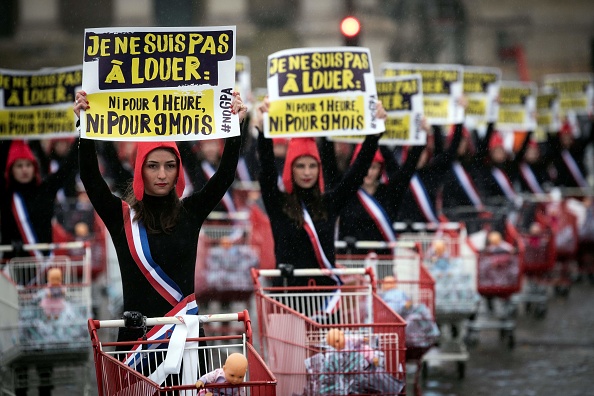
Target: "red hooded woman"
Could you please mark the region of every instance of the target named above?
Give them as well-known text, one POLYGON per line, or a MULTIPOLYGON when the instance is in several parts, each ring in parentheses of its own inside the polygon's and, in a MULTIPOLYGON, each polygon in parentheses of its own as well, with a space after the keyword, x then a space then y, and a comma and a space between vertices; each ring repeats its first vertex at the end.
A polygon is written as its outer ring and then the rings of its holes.
POLYGON ((553 154, 553 162, 556 172, 555 185, 562 187, 592 189, 588 182, 588 176, 584 160, 586 148, 594 141, 594 122, 591 122, 591 130, 589 134, 583 131, 579 137, 574 134, 573 127, 570 122, 566 119, 563 123, 557 135, 551 134, 549 137, 549 145, 553 154))
POLYGON ((72 147, 62 167, 56 172, 42 179, 40 175, 40 168, 37 160, 26 141, 20 140, 2 141, 0 151, 0 169, 2 194, 0 200, 1 232, 1 245, 14 245, 13 252, 4 252, 4 259, 19 256, 29 256, 42 257, 49 254, 49 251, 23 251, 19 248, 24 244, 47 243, 52 243, 52 221, 55 211, 55 201, 57 192, 61 189, 68 178, 73 178, 78 169, 76 160, 78 153, 77 147, 72 147))
MULTIPOLYGON (((21 245, 52 242, 52 220, 54 216, 56 195, 67 179, 74 177, 78 169, 76 160, 78 152, 77 146, 73 146, 68 154, 62 167, 56 172, 41 180, 39 162, 26 142, 21 140, 7 141, 0 141, 0 187, 2 191, 0 198, 0 221, 1 245, 12 245, 14 250, 4 253, 3 259, 21 256, 31 256, 40 259, 50 254, 50 250, 23 250, 21 245)), ((41 380, 41 384, 38 388, 39 395, 51 395, 52 371, 51 363, 39 363, 37 367, 37 373, 41 380)), ((36 272, 28 271, 21 273, 17 272, 15 281, 21 285, 45 284, 44 280, 37 276, 36 272)), ((22 380, 15 392, 16 396, 27 395, 27 367, 17 369, 17 375, 22 380)))
MULTIPOLYGON (((273 146, 272 139, 266 139, 262 132, 262 117, 269 107, 269 103, 266 98, 258 107, 259 120, 255 127, 259 129, 258 152, 261 164, 261 172, 259 178, 262 197, 266 211, 270 219, 274 241, 276 264, 289 264, 296 268, 334 268, 335 264, 334 230, 337 218, 349 200, 353 198, 367 173, 376 152, 381 134, 367 136, 355 161, 338 184, 331 191, 325 191, 320 155, 315 140, 311 138, 294 138, 289 141, 282 177, 285 191, 281 191, 277 183, 278 177, 274 161, 273 146)), ((317 285, 335 285, 341 281, 333 277, 315 278, 317 285)), ((290 278, 289 285, 308 285, 309 278, 290 278)), ((377 112, 378 117, 386 118, 385 109, 380 105, 377 112)))
MULTIPOLYGON (((80 176, 91 202, 110 233, 117 255, 122 279, 124 311, 139 311, 148 318, 170 315, 193 314, 198 312, 194 292, 194 276, 199 232, 204 221, 223 196, 233 181, 240 151, 241 136, 226 139, 225 147, 219 167, 203 188, 182 199, 185 183, 180 154, 176 142, 138 142, 133 181, 123 199, 113 195, 100 173, 94 141, 90 139, 80 139, 80 176)), ((118 341, 135 340, 143 335, 142 330, 134 329, 120 329, 118 341)), ((240 122, 245 117, 246 107, 238 94, 234 94, 232 113, 239 114, 240 122)), ((80 111, 90 107, 84 91, 78 91, 74 111, 78 115, 80 111)))

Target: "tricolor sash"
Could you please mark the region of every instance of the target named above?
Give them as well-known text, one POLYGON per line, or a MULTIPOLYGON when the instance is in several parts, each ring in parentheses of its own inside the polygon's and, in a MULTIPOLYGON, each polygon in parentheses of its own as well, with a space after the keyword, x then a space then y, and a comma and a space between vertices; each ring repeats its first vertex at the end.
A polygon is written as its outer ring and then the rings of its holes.
MULTIPOLYGON (((24 200, 20 193, 14 191, 12 198, 12 212, 24 244, 38 244, 38 239, 34 229, 24 200)), ((39 250, 29 250, 29 255, 39 258, 43 258, 44 256, 39 250)))
MULTIPOLYGON (((334 268, 326 256, 318 236, 312 219, 304 204, 302 204, 304 220, 304 224, 303 226, 310 239, 317 260, 319 265, 322 270, 332 270, 334 268)), ((331 313, 336 310, 340 301, 340 290, 337 290, 333 297, 328 301, 324 310, 327 313, 331 313)), ((343 284, 342 280, 335 274, 330 273, 329 275, 339 286, 343 284)))
POLYGON ((390 219, 384 209, 378 201, 364 190, 360 188, 357 193, 357 197, 365 210, 373 220, 386 242, 396 242, 396 237, 393 231, 390 219))
POLYGON ((470 177, 466 171, 460 163, 461 162, 455 161, 452 165, 455 175, 461 187, 462 187, 471 203, 478 209, 482 209, 483 205, 478 193, 470 177))
POLYGON ((520 170, 523 180, 525 181, 532 193, 544 193, 544 191, 540 185, 531 167, 527 163, 523 162, 520 166, 520 170))
MULTIPOLYGON (((232 198, 228 191, 224 195, 221 201, 225 207, 228 213, 232 213, 237 212, 232 198)), ((202 161, 201 164, 203 171, 209 180, 214 175, 215 171, 211 164, 206 161, 202 161)))
POLYGON ((158 293, 169 302, 172 306, 176 306, 183 298, 181 289, 161 268, 152 258, 150 251, 146 229, 142 223, 133 220, 135 212, 126 202, 122 201, 124 225, 129 248, 132 257, 142 273, 158 293))
POLYGON ((252 181, 250 175, 245 159, 246 158, 240 157, 237 168, 237 174, 239 178, 240 181, 245 182, 250 182, 252 181))
POLYGON ((434 211, 432 205, 431 200, 421 179, 416 172, 410 180, 409 187, 416 201, 419 208, 428 222, 435 223, 439 223, 438 217, 434 211))
POLYGON ((575 160, 568 150, 563 150, 561 153, 562 159, 572 175, 578 186, 584 188, 589 187, 584 177, 575 160))
MULTIPOLYGON (((195 342, 185 344, 185 336, 173 338, 176 333, 176 324, 164 324, 155 326, 146 334, 146 339, 153 341, 165 340, 171 338, 170 343, 162 343, 156 342, 149 344, 138 344, 133 346, 130 353, 127 354, 124 363, 137 371, 145 373, 149 369, 151 372, 149 378, 156 382, 160 385, 168 375, 180 372, 179 371, 182 353, 184 362, 185 362, 182 380, 184 384, 194 384, 197 379, 198 356, 196 348, 183 348, 195 342), (149 360, 147 350, 162 349, 168 349, 167 355, 173 354, 174 347, 176 350, 176 358, 174 362, 167 358, 159 366, 155 367, 153 362, 149 360)), ((198 308, 195 300, 195 296, 193 293, 182 300, 170 311, 163 316, 170 317, 178 317, 182 318, 191 315, 198 315, 198 308)), ((198 336, 199 325, 197 321, 193 321, 190 332, 188 331, 187 336, 197 338, 198 336)))
POLYGON ((508 199, 512 201, 517 197, 517 195, 509 179, 505 173, 500 169, 496 167, 491 167, 491 173, 500 188, 508 199))

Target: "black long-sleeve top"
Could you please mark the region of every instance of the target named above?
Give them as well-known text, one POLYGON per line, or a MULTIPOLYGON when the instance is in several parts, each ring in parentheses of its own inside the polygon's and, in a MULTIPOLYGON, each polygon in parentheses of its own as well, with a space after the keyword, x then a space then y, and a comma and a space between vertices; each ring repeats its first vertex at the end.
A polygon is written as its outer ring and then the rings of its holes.
MULTIPOLYGON (((453 137, 447 150, 443 151, 443 140, 441 128, 434 126, 433 133, 435 144, 435 155, 427 164, 416 171, 416 175, 424 187, 433 213, 437 215, 436 203, 438 192, 442 185, 444 175, 450 169, 452 162, 455 157, 462 135, 462 124, 457 124, 455 128, 453 137)), ((428 220, 423 213, 409 185, 406 188, 406 193, 396 217, 397 221, 408 222, 427 222, 428 220)))
POLYGON ((573 158, 583 177, 587 180, 587 175, 584 159, 585 150, 594 139, 594 123, 592 123, 592 130, 589 135, 584 134, 578 138, 574 138, 574 141, 570 148, 564 149, 561 145, 558 135, 549 135, 549 144, 553 155, 552 162, 555 168, 557 175, 555 179, 555 185, 562 187, 578 187, 580 186, 567 164, 563 159, 562 154, 565 150, 573 158))
MULTIPOLYGON (((183 165, 190 179, 191 184, 195 190, 199 190, 203 188, 209 180, 202 168, 201 160, 196 155, 193 151, 193 144, 189 142, 179 142, 178 146, 182 160, 183 165)), ((226 206, 220 201, 219 201, 213 210, 220 212, 227 212, 226 206)), ((214 170, 218 165, 209 163, 209 164, 214 170)), ((229 186, 229 190, 233 187, 229 186)))
MULTIPOLYGON (((277 264, 291 264, 296 268, 320 268, 308 235, 303 227, 299 225, 283 211, 285 203, 286 194, 280 191, 277 184, 278 177, 274 161, 272 141, 260 134, 258 140, 258 151, 261 163, 261 172, 259 176, 262 197, 266 211, 269 217, 274 238, 274 244, 275 256, 277 264)), ((349 199, 354 196, 368 170, 378 145, 379 135, 368 135, 365 140, 359 155, 340 183, 334 188, 324 193, 322 197, 322 203, 327 215, 325 219, 314 220, 314 225, 325 255, 333 266, 335 262, 334 231, 337 218, 349 199)), ((293 285, 307 285, 308 278, 292 278, 288 284, 293 285)), ((329 276, 315 279, 318 284, 335 285, 334 281, 329 276)), ((304 205, 308 207, 307 196, 304 205)))
MULTIPOLYGON (((182 207, 177 224, 170 233, 148 233, 148 242, 151 254, 154 260, 173 281, 179 285, 184 296, 194 293, 194 276, 198 237, 203 222, 221 198, 233 181, 239 155, 241 137, 227 138, 220 166, 215 174, 202 189, 181 200, 182 207)), ((153 287, 142 273, 133 259, 128 244, 124 227, 122 200, 112 193, 100 173, 94 140, 80 139, 80 176, 91 202, 110 233, 117 254, 123 287, 123 309, 140 311, 147 317, 165 315, 172 307, 153 287)), ((171 198, 144 195, 143 203, 158 213, 171 198)))
POLYGON ((488 142, 493 132, 493 125, 491 122, 488 126, 485 138, 478 141, 477 148, 475 155, 467 155, 464 157, 459 157, 454 160, 443 176, 442 202, 442 206, 445 212, 450 209, 462 206, 474 206, 459 181, 454 172, 453 166, 457 161, 465 169, 479 195, 482 188, 481 183, 481 163, 488 150, 488 142))
MULTIPOLYGON (((14 243, 23 243, 23 239, 19 231, 12 209, 12 199, 15 192, 20 193, 29 216, 30 223, 37 238, 37 243, 52 243, 52 221, 55 211, 55 201, 57 192, 63 187, 65 182, 73 178, 78 170, 77 164, 78 148, 76 144, 72 146, 66 159, 58 171, 46 177, 38 185, 35 179, 29 183, 23 184, 13 179, 9 183, 4 177, 7 159, 11 141, 1 141, 0 146, 0 189, 2 193, 0 197, 0 224, 1 240, 0 245, 10 245, 14 243)), ((29 256, 29 253, 5 252, 3 258, 9 258, 24 254, 29 256)), ((44 251, 43 254, 49 254, 49 251, 44 251)))
MULTIPOLYGON (((481 172, 481 196, 484 202, 492 201, 496 203, 503 199, 508 198, 493 174, 493 168, 497 168, 503 172, 511 183, 518 178, 520 165, 522 162, 530 140, 531 132, 525 134, 523 143, 519 150, 512 159, 509 159, 499 164, 493 163, 486 155, 482 161, 478 162, 479 166, 478 170, 481 172)), ((517 192, 512 183, 513 192, 517 192)), ((486 144, 488 145, 488 140, 486 144)))
MULTIPOLYGON (((405 196, 408 184, 414 172, 424 146, 413 146, 409 151, 405 163, 401 166, 397 163, 392 152, 384 146, 380 147, 384 159, 389 182, 379 184, 373 198, 381 205, 390 221, 390 227, 395 219, 405 196)), ((346 237, 352 237, 360 241, 383 241, 384 239, 380 230, 372 218, 368 213, 357 196, 353 196, 341 212, 339 223, 339 236, 342 241, 346 237)))

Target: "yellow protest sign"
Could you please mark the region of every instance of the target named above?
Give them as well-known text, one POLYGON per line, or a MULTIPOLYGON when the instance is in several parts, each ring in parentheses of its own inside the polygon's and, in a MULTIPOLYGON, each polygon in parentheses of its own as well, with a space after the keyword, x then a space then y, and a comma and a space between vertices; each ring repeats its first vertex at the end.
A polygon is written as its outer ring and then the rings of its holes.
POLYGON ((93 139, 153 141, 162 140, 194 140, 231 137, 239 135, 238 117, 230 112, 235 86, 235 45, 236 37, 235 26, 228 27, 188 28, 118 28, 86 29, 84 45, 83 86, 90 103, 90 109, 81 113, 82 137, 93 139))
POLYGON ((375 111, 377 97, 369 50, 365 48, 351 47, 339 47, 335 48, 303 48, 281 51, 270 55, 268 59, 268 92, 270 103, 269 111, 264 121, 264 132, 266 137, 279 137, 334 136, 354 133, 358 135, 382 132, 384 128, 384 122, 376 118, 375 111))
POLYGON ((10 139, 47 138, 76 135, 74 115, 72 108, 76 89, 80 87, 82 80, 82 69, 79 65, 73 67, 45 69, 38 71, 21 71, 0 69, 0 96, 2 100, 0 104, 0 139, 10 139))
POLYGON ((424 115, 430 124, 441 125, 446 125, 459 123, 463 122, 464 116, 464 108, 457 103, 463 92, 463 69, 461 65, 436 64, 423 64, 388 62, 381 64, 382 75, 386 77, 416 74, 420 74, 422 78, 423 104, 424 115))

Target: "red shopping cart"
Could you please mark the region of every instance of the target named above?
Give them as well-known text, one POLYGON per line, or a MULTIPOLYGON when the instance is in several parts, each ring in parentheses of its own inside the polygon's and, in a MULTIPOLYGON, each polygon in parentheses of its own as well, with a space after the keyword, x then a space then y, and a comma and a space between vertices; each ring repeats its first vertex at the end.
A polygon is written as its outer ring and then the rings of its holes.
POLYGON ((371 269, 336 269, 331 271, 318 269, 294 269, 284 266, 282 270, 252 270, 258 314, 260 342, 264 357, 278 380, 278 393, 285 395, 306 395, 371 394, 396 395, 403 391, 405 382, 405 321, 386 305, 376 293, 375 278, 371 269), (341 286, 318 286, 313 283, 306 287, 268 286, 268 283, 287 277, 302 277, 339 276, 346 282, 341 286), (331 330, 339 330, 347 340, 346 345, 339 351, 329 347, 326 338, 331 330))
POLYGON ((462 379, 465 375, 466 363, 471 357, 466 347, 464 331, 467 321, 475 317, 478 311, 480 300, 480 296, 477 291, 477 272, 476 255, 466 243, 466 229, 462 223, 441 223, 421 228, 419 223, 416 228, 418 232, 410 233, 403 233, 399 235, 399 241, 414 241, 422 246, 423 256, 423 265, 432 276, 435 282, 435 318, 440 330, 439 345, 431 349, 423 357, 422 376, 427 377, 429 367, 450 363, 456 364, 458 378, 462 379))
POLYGON ((141 321, 134 326, 170 326, 162 329, 166 338, 151 340, 142 340, 130 342, 101 342, 100 337, 100 329, 125 327, 128 323, 123 319, 102 321, 88 320, 88 328, 92 343, 99 395, 137 396, 154 395, 203 395, 205 391, 199 391, 195 385, 196 380, 206 373, 222 366, 229 355, 235 352, 242 353, 248 360, 247 380, 237 385, 224 383, 207 385, 208 390, 214 394, 244 395, 269 396, 276 396, 276 380, 251 343, 252 332, 248 310, 237 313, 194 316, 199 327, 205 323, 237 321, 244 325, 244 333, 212 337, 194 337, 189 329, 191 325, 188 317, 145 318, 138 314, 134 316, 141 321), (177 359, 181 363, 169 370, 167 361, 177 359), (205 341, 208 346, 199 346, 197 341, 205 341), (205 372, 201 372, 200 366, 205 366, 205 372), (199 360, 199 356, 203 356, 203 362, 199 360))
MULTIPOLYGON (((486 330, 499 330, 501 339, 510 349, 515 347, 515 338, 514 334, 516 325, 515 317, 517 313, 517 302, 512 300, 512 296, 520 292, 523 284, 523 268, 524 246, 517 230, 509 221, 505 221, 503 233, 505 241, 511 248, 507 249, 492 248, 486 247, 476 251, 477 257, 477 290, 486 302, 487 312, 480 312, 475 319, 468 324, 467 344, 475 345, 478 341, 477 333, 486 330)), ((476 241, 471 246, 476 247, 476 241)))
POLYGON ((233 213, 213 212, 202 227, 200 236, 198 250, 202 253, 197 256, 195 287, 197 301, 205 305, 214 299, 225 305, 232 301, 247 301, 253 293, 253 285, 250 279, 244 275, 251 269, 259 267, 259 252, 251 242, 251 236, 252 228, 248 212, 237 212, 233 213))
MULTIPOLYGON (((86 321, 91 315, 91 250, 89 244, 78 242, 55 244, 31 244, 22 246, 24 251, 38 252, 77 251, 76 256, 42 255, 12 258, 3 265, 3 280, 6 284, 0 290, 0 300, 16 303, 11 312, 3 310, 0 328, 0 393, 12 394, 15 389, 63 387, 73 387, 84 394, 90 389, 88 370, 89 351, 86 333, 86 321), (49 285, 50 276, 57 281, 49 285)), ((11 251, 13 246, 0 246, 1 251, 11 251)))
MULTIPOLYGON (((407 323, 405 331, 406 341, 406 362, 415 366, 414 379, 415 393, 420 394, 419 376, 423 357, 427 351, 433 347, 439 338, 439 330, 435 321, 435 282, 425 267, 422 266, 422 256, 419 243, 415 241, 399 241, 392 243, 377 241, 357 241, 352 243, 355 252, 371 251, 367 254, 340 254, 336 256, 336 265, 348 268, 371 268, 373 272, 378 274, 378 284, 381 290, 377 293, 387 304, 391 308, 403 318, 407 323), (373 250, 384 252, 388 250, 393 254, 375 254, 373 250)), ((339 248, 345 248, 345 242, 339 240, 334 244, 339 248)))
POLYGON ((556 294, 560 296, 568 296, 572 282, 572 266, 576 264, 577 255, 579 246, 579 237, 577 219, 576 215, 570 211, 567 204, 567 200, 553 200, 547 203, 544 214, 547 223, 553 231, 556 249, 556 268, 554 268, 554 289, 556 294))

